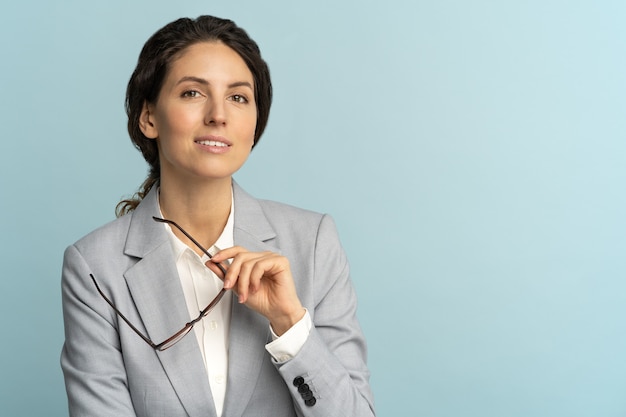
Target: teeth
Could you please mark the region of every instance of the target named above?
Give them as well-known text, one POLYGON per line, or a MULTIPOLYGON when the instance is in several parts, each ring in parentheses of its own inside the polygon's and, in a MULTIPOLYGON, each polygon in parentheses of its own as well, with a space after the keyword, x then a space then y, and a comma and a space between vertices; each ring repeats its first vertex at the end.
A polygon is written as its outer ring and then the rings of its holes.
POLYGON ((225 143, 216 141, 199 141, 197 142, 203 145, 210 146, 226 147, 227 146, 225 143))

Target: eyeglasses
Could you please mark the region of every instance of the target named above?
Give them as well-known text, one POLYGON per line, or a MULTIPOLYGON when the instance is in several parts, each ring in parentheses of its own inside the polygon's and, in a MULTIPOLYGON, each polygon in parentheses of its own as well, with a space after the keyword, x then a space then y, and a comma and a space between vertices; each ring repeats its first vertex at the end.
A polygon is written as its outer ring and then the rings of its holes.
MULTIPOLYGON (((155 350, 162 351, 168 349, 177 343, 185 336, 189 334, 194 325, 207 315, 219 302, 223 297, 227 290, 223 287, 215 298, 210 302, 208 306, 201 311, 198 317, 185 324, 185 326, 167 339, 160 343, 156 344, 139 330, 117 309, 113 303, 103 292, 100 288, 93 274, 89 274, 94 283, 99 293, 121 319, 142 339, 155 350)), ((153 216, 153 220, 158 222, 170 224, 175 227, 194 243, 200 250, 210 258, 213 256, 196 240, 181 227, 173 221, 153 216)), ((221 264, 216 263, 222 274, 226 276, 226 270, 221 264)))

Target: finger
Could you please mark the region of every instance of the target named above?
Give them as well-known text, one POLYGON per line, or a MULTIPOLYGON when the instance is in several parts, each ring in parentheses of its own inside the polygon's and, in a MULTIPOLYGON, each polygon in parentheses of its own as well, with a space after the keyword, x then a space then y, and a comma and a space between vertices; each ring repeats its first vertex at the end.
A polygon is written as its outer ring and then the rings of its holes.
POLYGON ((238 280, 240 267, 239 263, 235 264, 234 262, 231 262, 224 278, 224 287, 227 289, 233 289, 236 284, 238 280))
POLYGON ((261 281, 264 277, 267 271, 266 261, 265 257, 260 259, 256 259, 250 270, 249 281, 249 290, 251 294, 256 294, 262 285, 261 281))
POLYGON ((249 293, 254 291, 255 282, 259 282, 260 278, 254 278, 253 272, 260 258, 259 256, 249 257, 251 256, 245 256, 245 260, 241 259, 244 258, 240 256, 233 259, 239 266, 238 275, 236 285, 240 303, 245 303, 248 299, 249 293))
MULTIPOLYGON (((218 276, 224 281, 224 288, 228 289, 232 289, 238 279, 239 266, 237 265, 233 266, 234 258, 246 253, 248 252, 245 248, 238 246, 231 247, 221 250, 214 254, 209 262, 214 265, 221 264, 223 267, 223 262, 230 259, 232 260, 225 269, 226 273, 223 270, 218 276)), ((215 272, 215 268, 211 267, 211 270, 215 272)))
POLYGON ((210 258, 215 262, 222 262, 228 259, 233 258, 240 254, 248 252, 245 248, 238 246, 234 246, 229 248, 221 250, 214 255, 210 258))
POLYGON ((223 281, 225 280, 225 278, 228 267, 220 263, 219 264, 211 260, 210 260, 205 263, 205 266, 211 270, 217 277, 223 281))
POLYGON ((248 261, 243 264, 240 273, 240 277, 245 273, 248 278, 247 296, 255 294, 263 287, 270 285, 280 284, 280 279, 277 279, 279 274, 286 271, 284 263, 285 258, 279 255, 268 252, 259 257, 248 261))
POLYGON ((268 252, 261 258, 257 259, 252 276, 260 279, 264 276, 273 277, 278 275, 288 269, 287 259, 281 255, 276 254, 268 252))
POLYGON ((230 248, 235 250, 231 253, 230 251, 226 256, 231 255, 236 252, 238 252, 232 259, 227 273, 225 282, 229 285, 243 285, 248 286, 248 280, 250 273, 252 267, 257 260, 267 256, 268 252, 256 252, 240 251, 241 248, 230 248), (245 283, 241 284, 240 281, 242 277, 246 279, 245 283))

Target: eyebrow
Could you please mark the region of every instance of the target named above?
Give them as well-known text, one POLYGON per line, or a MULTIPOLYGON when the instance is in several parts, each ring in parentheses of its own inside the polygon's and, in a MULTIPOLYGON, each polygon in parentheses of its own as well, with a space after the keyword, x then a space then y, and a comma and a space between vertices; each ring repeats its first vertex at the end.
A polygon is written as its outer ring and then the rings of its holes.
MULTIPOLYGON (((195 82, 203 85, 207 85, 211 84, 205 79, 199 77, 191 76, 184 76, 175 84, 178 85, 185 82, 195 82)), ((237 82, 229 83, 228 88, 242 87, 240 86, 251 88, 249 89, 254 90, 252 84, 246 81, 235 81, 237 82)))

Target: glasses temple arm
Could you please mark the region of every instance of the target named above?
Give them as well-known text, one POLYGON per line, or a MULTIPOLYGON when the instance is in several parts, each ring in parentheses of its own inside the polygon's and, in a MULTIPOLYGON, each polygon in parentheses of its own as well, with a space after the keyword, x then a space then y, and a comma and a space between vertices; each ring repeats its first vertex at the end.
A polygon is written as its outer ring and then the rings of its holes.
MULTIPOLYGON (((194 238, 175 222, 174 221, 153 216, 153 220, 162 223, 166 223, 171 225, 175 227, 189 239, 205 254, 211 259, 212 255, 194 238)), ((215 263, 223 274, 226 276, 226 271, 223 266, 219 263, 215 263)))
POLYGON ((121 319, 139 336, 148 344, 153 348, 157 349, 158 345, 156 345, 149 339, 144 335, 117 309, 109 298, 103 293, 98 284, 93 274, 89 274, 97 289, 99 293, 121 319))

